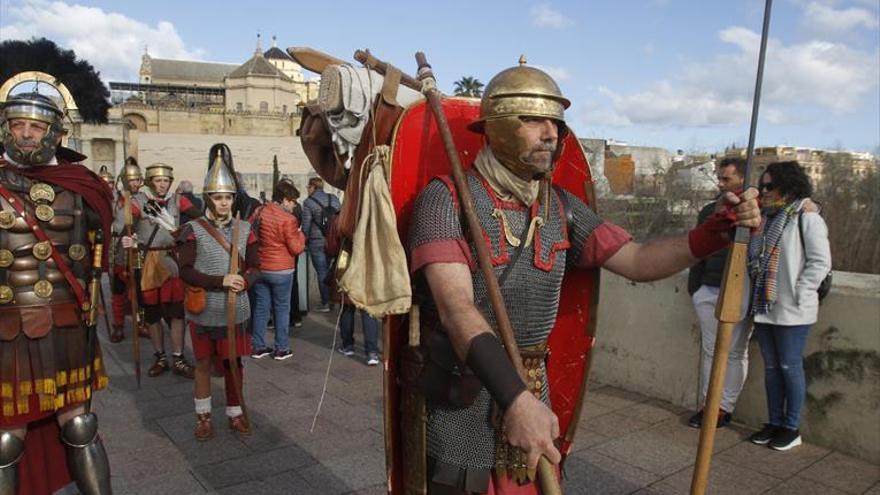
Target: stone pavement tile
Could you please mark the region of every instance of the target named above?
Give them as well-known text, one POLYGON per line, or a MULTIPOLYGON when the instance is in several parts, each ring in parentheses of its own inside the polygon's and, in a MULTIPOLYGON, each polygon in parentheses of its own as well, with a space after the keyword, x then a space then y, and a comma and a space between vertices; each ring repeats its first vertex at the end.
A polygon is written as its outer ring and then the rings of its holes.
MULTIPOLYGON (((670 420, 656 425, 651 429, 667 438, 669 441, 688 448, 693 448, 695 453, 699 443, 700 429, 690 428, 686 423, 687 412, 676 419, 670 420)), ((716 430, 714 446, 713 450, 716 454, 742 442, 747 435, 746 431, 736 427, 727 427, 716 430)))
POLYGON ((835 489, 811 480, 808 480, 800 476, 795 476, 774 487, 768 493, 775 495, 844 495, 844 492, 835 489))
POLYGON ((355 432, 334 424, 326 419, 318 421, 314 432, 308 432, 310 424, 303 424, 287 433, 293 438, 295 443, 321 462, 350 454, 354 452, 384 452, 384 439, 381 433, 374 430, 366 430, 355 432))
POLYGON ((806 444, 785 452, 776 451, 765 446, 760 446, 744 441, 718 454, 716 458, 765 474, 781 479, 787 479, 807 468, 829 454, 827 449, 812 445, 806 444))
POLYGON ((308 466, 316 463, 315 459, 297 446, 290 446, 284 448, 261 452, 237 459, 199 466, 195 468, 200 480, 212 489, 218 489, 248 481, 257 481, 274 475, 308 466))
POLYGON ((880 480, 880 466, 856 459, 837 452, 833 452, 800 474, 804 478, 814 480, 847 493, 862 493, 880 480))
POLYGON ((314 493, 324 495, 335 495, 351 493, 353 489, 348 483, 347 478, 343 479, 339 478, 326 466, 319 464, 298 471, 297 474, 306 480, 310 489, 301 493, 314 493))
POLYGON ((641 394, 624 390, 616 387, 606 385, 589 390, 585 396, 585 400, 608 407, 614 410, 647 401, 649 398, 641 394))
POLYGON ((657 429, 644 429, 628 435, 619 437, 590 449, 656 474, 665 476, 676 472, 694 462, 696 446, 684 446, 669 440, 669 436, 657 429))
MULTIPOLYGON (((607 406, 593 402, 584 399, 584 403, 582 407, 580 422, 582 423, 589 421, 613 411, 612 407, 607 406)), ((589 394, 590 390, 586 393, 589 394)))
MULTIPOLYGON (((367 450, 352 448, 349 455, 322 460, 320 465, 326 468, 333 476, 341 480, 353 490, 357 490, 385 482, 385 460, 384 456, 371 449, 367 450)), ((300 471, 300 474, 309 481, 309 477, 305 474, 311 469, 317 469, 317 465, 300 471)))
POLYGON ((300 476, 296 473, 291 471, 283 473, 261 480, 255 480, 226 487, 215 492, 222 495, 265 495, 288 494, 319 494, 323 492, 316 491, 300 476))
POLYGON ((629 494, 659 479, 658 475, 643 470, 637 467, 611 458, 594 451, 583 451, 567 457, 564 467, 566 477, 564 487, 568 493, 591 493, 607 495, 622 494, 629 494))
POLYGON ((387 485, 383 483, 383 484, 376 485, 358 490, 352 494, 354 495, 387 495, 387 485))
POLYGON ((344 425, 348 430, 355 431, 359 431, 370 429, 382 428, 383 422, 382 416, 378 414, 375 408, 371 406, 361 405, 352 405, 335 399, 337 405, 329 407, 326 401, 322 408, 321 415, 340 425, 344 425))
POLYGON ((144 401, 136 401, 133 407, 133 414, 139 414, 142 420, 156 419, 178 415, 184 412, 190 412, 194 410, 193 399, 191 395, 187 396, 182 395, 171 397, 161 397, 157 399, 144 401))
POLYGON ((230 433, 218 434, 219 429, 215 424, 215 436, 207 441, 199 441, 192 437, 176 444, 176 448, 183 454, 190 466, 198 466, 236 459, 251 455, 252 451, 237 438, 230 433))
POLYGON ((154 477, 158 473, 162 473, 168 476, 189 472, 189 463, 184 454, 175 448, 169 443, 142 445, 140 449, 133 449, 122 455, 108 445, 108 457, 110 461, 112 475, 114 479, 118 478, 126 483, 133 484, 154 477))
POLYGON ((571 449, 572 453, 588 449, 611 440, 611 438, 589 430, 585 428, 580 428, 576 433, 573 445, 571 449))
MULTIPOLYGON (((714 460, 711 464, 708 486, 706 492, 715 495, 746 495, 763 493, 781 483, 781 480, 719 460, 714 460)), ((657 493, 676 495, 689 492, 693 474, 693 468, 689 466, 652 485, 649 488, 657 493)))
POLYGON ((112 456, 129 456, 133 452, 149 447, 173 448, 173 443, 166 435, 165 431, 152 420, 142 424, 131 422, 126 426, 116 426, 103 421, 99 418, 99 431, 102 441, 112 456))
POLYGON ((598 417, 590 421, 585 422, 580 425, 581 433, 588 432, 594 432, 609 438, 617 438, 650 427, 649 423, 633 418, 620 415, 615 412, 612 412, 598 417))
POLYGON ((112 481, 114 493, 130 495, 151 495, 163 493, 188 494, 205 493, 204 487, 190 471, 168 472, 157 471, 162 473, 136 480, 123 477, 117 477, 114 471, 112 481))
POLYGON ((653 400, 640 403, 618 409, 615 411, 617 414, 637 419, 650 424, 656 424, 676 417, 680 413, 675 411, 679 408, 674 408, 669 404, 653 400))
MULTIPOLYGON (((192 397, 194 392, 194 386, 192 381, 188 380, 183 382, 168 384, 163 384, 156 387, 155 390, 161 395, 165 397, 172 397, 184 395, 192 397)), ((212 388, 218 386, 216 385, 221 382, 220 387, 222 387, 222 379, 212 379, 212 388)))
POLYGON ((864 495, 880 495, 880 483, 878 483, 866 491, 864 495))

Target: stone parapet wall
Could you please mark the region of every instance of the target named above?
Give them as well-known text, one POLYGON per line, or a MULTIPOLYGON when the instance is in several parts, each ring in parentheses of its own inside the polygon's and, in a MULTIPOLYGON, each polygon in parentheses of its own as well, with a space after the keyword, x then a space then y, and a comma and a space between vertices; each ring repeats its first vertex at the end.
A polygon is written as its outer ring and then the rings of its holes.
MULTIPOLYGON (((880 462, 880 276, 835 271, 833 289, 820 308, 819 321, 813 326, 805 351, 805 365, 808 387, 801 429, 806 441, 834 449, 873 462, 880 462)), ((700 332, 687 289, 687 273, 683 272, 661 282, 636 284, 606 271, 602 276, 596 348, 593 353, 592 378, 599 382, 624 388, 695 409, 698 398, 700 356, 700 332)), ((749 347, 749 377, 734 413, 735 420, 756 428, 768 420, 763 381, 763 364, 757 342, 753 340, 749 347)))

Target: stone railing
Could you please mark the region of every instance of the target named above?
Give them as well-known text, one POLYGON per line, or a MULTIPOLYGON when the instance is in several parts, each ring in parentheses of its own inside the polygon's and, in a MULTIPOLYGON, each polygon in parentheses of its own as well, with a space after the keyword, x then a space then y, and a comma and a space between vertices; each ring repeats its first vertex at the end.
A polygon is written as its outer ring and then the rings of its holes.
MULTIPOLYGON (((880 462, 880 276, 835 271, 833 289, 820 308, 819 321, 813 326, 805 350, 805 366, 808 388, 801 428, 805 440, 874 462, 880 462)), ((636 284, 605 271, 602 276, 596 349, 593 354, 592 379, 692 408, 698 399, 700 346, 700 334, 690 297, 687 293, 687 273, 683 272, 669 279, 654 283, 636 284)), ((749 347, 750 364, 747 382, 734 413, 734 420, 758 428, 767 420, 763 375, 763 364, 757 342, 753 340, 749 347)))

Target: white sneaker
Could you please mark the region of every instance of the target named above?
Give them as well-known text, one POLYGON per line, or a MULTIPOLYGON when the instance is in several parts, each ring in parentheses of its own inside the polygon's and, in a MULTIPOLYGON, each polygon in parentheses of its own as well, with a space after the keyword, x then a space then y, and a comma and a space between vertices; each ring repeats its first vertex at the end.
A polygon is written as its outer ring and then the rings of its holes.
POLYGON ((318 306, 313 310, 317 313, 329 313, 330 309, 329 305, 320 305, 322 306, 318 306))
POLYGON ((378 365, 380 361, 378 355, 374 353, 370 353, 366 362, 367 366, 373 366, 378 365))

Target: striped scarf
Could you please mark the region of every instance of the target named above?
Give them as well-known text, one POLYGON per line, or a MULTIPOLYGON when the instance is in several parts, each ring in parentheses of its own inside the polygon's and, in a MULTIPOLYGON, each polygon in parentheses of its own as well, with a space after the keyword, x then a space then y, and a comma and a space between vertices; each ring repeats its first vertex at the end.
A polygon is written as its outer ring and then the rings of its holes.
POLYGON ((771 312, 777 299, 777 280, 780 257, 780 242, 784 229, 801 208, 804 200, 796 200, 780 208, 765 209, 763 221, 764 227, 763 232, 752 236, 749 243, 748 256, 748 269, 753 281, 751 314, 765 314, 771 312))

